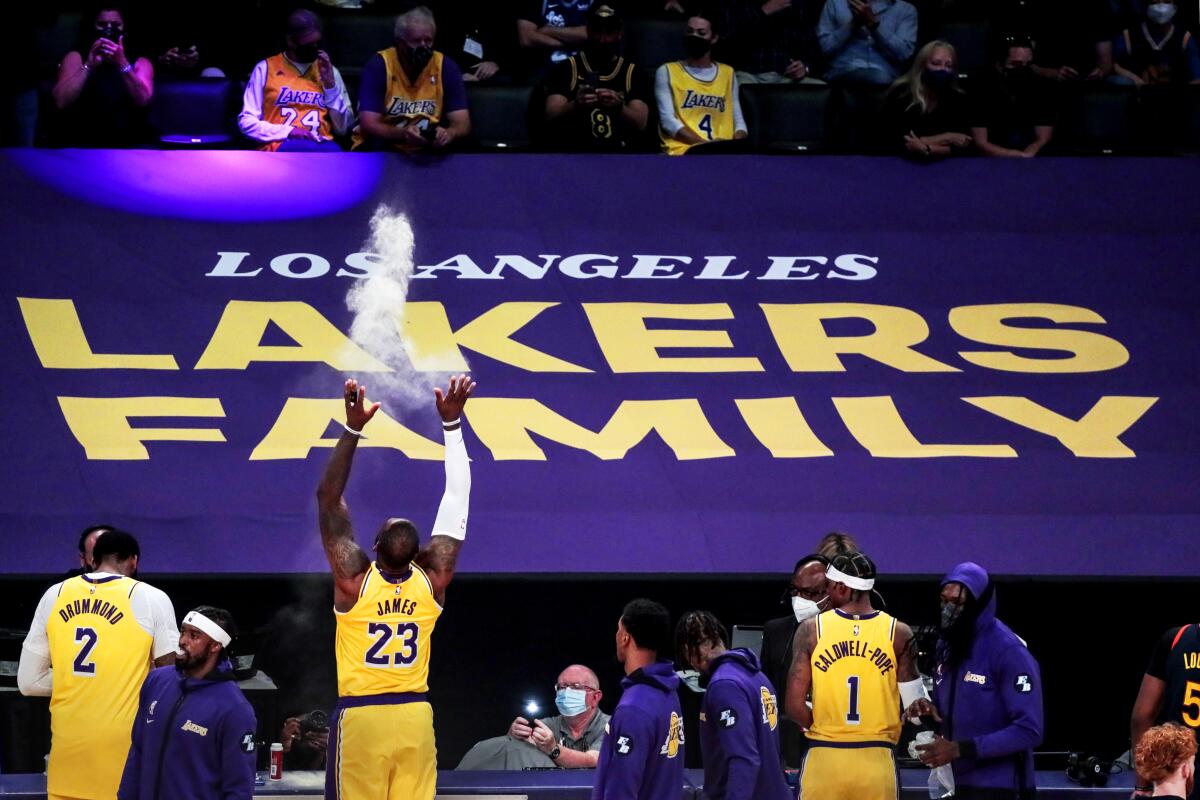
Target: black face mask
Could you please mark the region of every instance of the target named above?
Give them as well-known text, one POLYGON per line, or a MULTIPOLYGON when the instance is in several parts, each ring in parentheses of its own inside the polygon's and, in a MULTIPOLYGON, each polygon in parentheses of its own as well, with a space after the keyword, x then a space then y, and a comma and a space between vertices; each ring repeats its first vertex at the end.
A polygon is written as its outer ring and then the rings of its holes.
POLYGON ((1015 89, 1023 89, 1029 87, 1036 77, 1029 66, 1018 66, 1004 69, 1004 77, 1006 84, 1015 89))
POLYGON ((923 81, 931 87, 937 90, 942 90, 950 86, 953 82, 956 76, 953 71, 940 69, 932 69, 926 68, 923 72, 923 81))
POLYGON ((317 60, 321 42, 317 41, 309 44, 300 45, 296 45, 295 50, 296 59, 300 63, 310 63, 317 60))
POLYGON ((620 51, 620 44, 617 42, 603 42, 589 41, 585 46, 584 51, 589 61, 596 67, 606 66, 616 59, 620 51))
POLYGON ((684 52, 688 58, 693 59, 701 58, 711 51, 712 42, 702 37, 690 34, 684 36, 682 40, 684 52))
POLYGON ((432 58, 434 52, 432 48, 423 46, 412 48, 405 46, 401 51, 407 64, 418 70, 423 70, 432 58))

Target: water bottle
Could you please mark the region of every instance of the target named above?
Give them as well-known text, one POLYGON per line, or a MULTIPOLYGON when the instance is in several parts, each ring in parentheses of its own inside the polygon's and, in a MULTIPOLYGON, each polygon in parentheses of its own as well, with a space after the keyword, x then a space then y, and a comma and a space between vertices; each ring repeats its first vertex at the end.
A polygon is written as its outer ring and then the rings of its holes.
MULTIPOLYGON (((951 766, 948 764, 931 769, 928 778, 928 795, 933 800, 941 800, 952 797, 955 791, 955 783, 951 766)), ((930 744, 934 741, 935 735, 933 731, 923 730, 918 733, 914 742, 919 745, 930 744)))

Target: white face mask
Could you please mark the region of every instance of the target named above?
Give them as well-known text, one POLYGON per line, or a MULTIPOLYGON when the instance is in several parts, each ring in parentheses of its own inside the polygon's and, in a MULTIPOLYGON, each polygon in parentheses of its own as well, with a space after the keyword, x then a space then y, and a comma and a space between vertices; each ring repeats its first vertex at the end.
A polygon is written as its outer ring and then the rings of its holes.
POLYGON ((1176 8, 1174 4, 1170 3, 1155 3, 1149 5, 1147 9, 1147 15, 1150 20, 1157 24, 1164 25, 1171 21, 1176 12, 1176 8))
MULTIPOLYGON (((820 612, 819 602, 814 602, 810 600, 796 596, 791 596, 791 602, 792 608, 798 623, 810 618, 817 616, 820 612)), ((825 597, 820 602, 824 602, 825 597)))

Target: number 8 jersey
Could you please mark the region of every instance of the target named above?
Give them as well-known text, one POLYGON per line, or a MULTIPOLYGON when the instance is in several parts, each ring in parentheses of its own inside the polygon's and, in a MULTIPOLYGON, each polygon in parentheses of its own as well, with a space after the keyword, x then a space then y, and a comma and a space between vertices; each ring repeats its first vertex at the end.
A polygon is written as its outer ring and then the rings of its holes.
POLYGON ((338 691, 341 697, 366 696, 393 693, 427 693, 431 636, 442 609, 435 599, 430 582, 425 572, 416 564, 396 583, 389 582, 373 562, 364 577, 356 604, 346 612, 335 612, 338 691))
POLYGON ((901 731, 900 700, 897 679, 897 661, 893 642, 896 620, 881 610, 862 615, 849 615, 835 609, 821 614, 816 618, 817 644, 811 656, 813 723, 807 734, 808 738, 819 741, 846 742, 897 742, 901 731))

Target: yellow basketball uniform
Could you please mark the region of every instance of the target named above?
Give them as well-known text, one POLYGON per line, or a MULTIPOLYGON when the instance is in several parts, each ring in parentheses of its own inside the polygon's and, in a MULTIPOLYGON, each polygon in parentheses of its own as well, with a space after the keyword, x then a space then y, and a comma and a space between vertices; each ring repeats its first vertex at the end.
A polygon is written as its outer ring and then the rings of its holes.
POLYGON ((327 763, 326 797, 341 800, 431 800, 436 792, 436 749, 434 741, 432 708, 425 699, 428 683, 431 635, 443 610, 436 600, 427 574, 416 564, 395 584, 387 579, 373 563, 364 577, 357 601, 348 612, 336 612, 336 655, 340 698, 327 763))
POLYGON ((100 578, 76 577, 63 582, 46 627, 54 683, 50 702, 52 739, 48 770, 47 790, 50 796, 112 800, 116 795, 131 742, 131 731, 138 705, 139 691, 150 668, 153 637, 135 619, 131 597, 139 582, 121 575, 106 575, 100 578))
MULTIPOLYGON (((732 140, 736 131, 733 108, 733 69, 728 65, 717 63, 717 75, 710 81, 702 81, 689 74, 682 62, 672 62, 667 64, 675 115, 686 129, 708 141, 732 140)), ((691 146, 669 136, 660 128, 663 149, 670 155, 680 155, 686 152, 691 146)))
MULTIPOLYGON (((445 107, 443 103, 444 92, 442 74, 443 54, 436 51, 423 70, 411 82, 400 63, 397 50, 393 47, 378 52, 385 62, 387 74, 387 86, 383 116, 385 123, 399 127, 415 125, 423 130, 438 125, 445 107)), ((366 140, 360 126, 355 126, 351 149, 360 149, 366 140)), ((393 142, 397 149, 410 151, 418 148, 401 142, 393 142)))
POLYGON ((811 656, 813 724, 806 734, 811 744, 801 772, 801 800, 893 800, 899 795, 892 749, 900 738, 901 718, 894 638, 896 619, 880 611, 865 615, 850 615, 834 609, 816 617, 817 643, 811 656))
MULTIPOLYGON (((332 125, 324 100, 324 88, 316 61, 310 64, 304 73, 300 73, 294 65, 281 53, 267 59, 267 76, 263 91, 262 120, 275 124, 284 124, 318 133, 324 141, 332 138, 332 125)), ((262 143, 258 149, 274 151, 280 147, 282 141, 262 143)))

